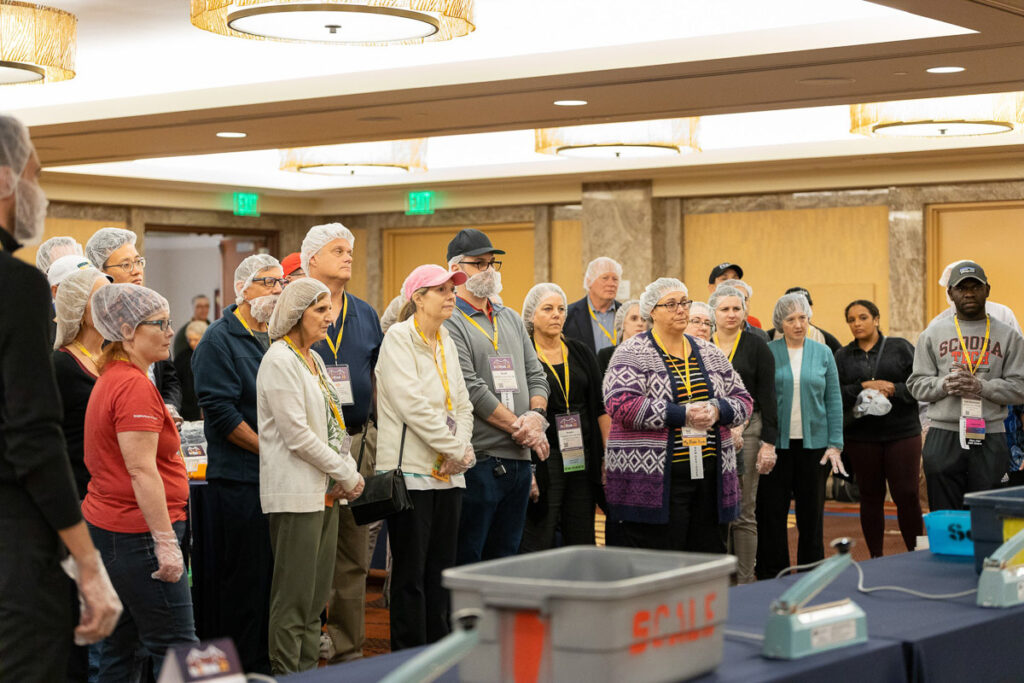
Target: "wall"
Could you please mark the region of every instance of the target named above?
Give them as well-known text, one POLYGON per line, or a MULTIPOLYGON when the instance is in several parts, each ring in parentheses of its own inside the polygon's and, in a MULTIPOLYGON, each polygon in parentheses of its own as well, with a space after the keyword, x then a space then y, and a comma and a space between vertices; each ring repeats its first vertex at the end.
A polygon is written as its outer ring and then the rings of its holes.
MULTIPOLYGON (((222 269, 219 245, 222 235, 152 235, 147 240, 146 256, 147 260, 146 275, 147 286, 161 293, 169 301, 171 317, 175 324, 175 330, 188 324, 192 314, 191 298, 198 294, 204 294, 214 301, 215 290, 223 287, 221 280, 222 269)), ((228 303, 234 303, 233 293, 224 293, 228 303)), ((214 315, 214 309, 211 305, 211 322, 214 315)))

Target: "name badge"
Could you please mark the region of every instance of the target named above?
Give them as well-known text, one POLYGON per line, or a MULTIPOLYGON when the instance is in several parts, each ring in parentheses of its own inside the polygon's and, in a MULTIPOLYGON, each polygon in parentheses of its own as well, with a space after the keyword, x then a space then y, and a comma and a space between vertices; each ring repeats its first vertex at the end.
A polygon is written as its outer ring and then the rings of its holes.
POLYGON ((707 433, 708 432, 688 427, 682 427, 682 445, 688 447, 703 447, 707 442, 707 433))
POLYGON ((353 437, 347 433, 342 437, 340 455, 351 455, 351 448, 353 440, 353 437))
POLYGON ((515 408, 514 393, 510 392, 501 392, 499 395, 502 403, 509 411, 515 413, 515 408))
POLYGON ((450 475, 444 474, 441 473, 441 468, 445 462, 445 458, 443 454, 438 454, 438 455, 431 469, 431 476, 445 483, 450 483, 451 478, 450 475))
POLYGON ((457 429, 457 425, 454 419, 449 415, 446 418, 446 423, 449 430, 452 435, 455 436, 457 429))
POLYGON ((341 365, 330 365, 326 366, 328 374, 338 393, 342 405, 354 405, 354 400, 349 368, 346 363, 341 365))
POLYGON ((584 471, 586 467, 581 418, 577 412, 556 416, 556 427, 563 464, 563 471, 568 472, 584 471))
POLYGON ((704 478, 703 457, 703 446, 689 446, 689 455, 690 475, 692 480, 700 480, 704 478))
POLYGON ((986 428, 981 399, 973 398, 961 398, 961 415, 959 423, 959 434, 961 448, 965 450, 972 446, 979 446, 983 444, 986 434, 986 428))
POLYGON ((491 368, 494 391, 498 393, 517 393, 519 389, 512 357, 510 356, 493 356, 488 359, 491 368))

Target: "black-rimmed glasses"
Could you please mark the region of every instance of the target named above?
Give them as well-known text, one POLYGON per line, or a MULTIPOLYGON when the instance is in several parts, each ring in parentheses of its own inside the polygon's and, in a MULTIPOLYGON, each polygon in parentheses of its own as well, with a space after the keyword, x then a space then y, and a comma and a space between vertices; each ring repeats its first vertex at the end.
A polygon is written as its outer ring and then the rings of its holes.
POLYGON ((501 271, 502 261, 498 260, 488 262, 482 261, 460 261, 459 264, 473 266, 479 270, 485 270, 489 267, 493 267, 494 271, 501 271))
POLYGON ((692 305, 692 300, 683 300, 681 301, 672 301, 661 304, 656 304, 654 308, 662 307, 663 308, 670 312, 675 312, 681 309, 687 309, 692 305))
POLYGON ((172 328, 172 321, 168 318, 166 319, 155 320, 149 321, 142 321, 138 324, 141 325, 153 326, 158 327, 161 332, 166 330, 172 328))
POLYGON ((288 283, 288 280, 284 278, 270 277, 261 277, 259 278, 253 278, 252 282, 262 284, 267 287, 273 288, 275 285, 279 285, 283 287, 288 283))

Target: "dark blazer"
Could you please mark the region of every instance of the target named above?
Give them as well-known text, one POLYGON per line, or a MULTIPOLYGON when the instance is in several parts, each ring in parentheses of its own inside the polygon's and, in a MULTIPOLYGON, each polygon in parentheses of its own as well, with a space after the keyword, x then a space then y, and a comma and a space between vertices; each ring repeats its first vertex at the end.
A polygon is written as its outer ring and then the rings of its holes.
POLYGON ((158 390, 165 403, 173 406, 180 412, 182 404, 182 397, 181 384, 174 365, 172 361, 168 359, 153 364, 153 368, 155 383, 158 390))
MULTIPOLYGON (((572 303, 567 307, 566 320, 563 329, 563 333, 566 338, 578 340, 588 346, 592 353, 597 353, 593 329, 587 302, 587 295, 572 303)), ((616 311, 621 306, 621 302, 615 300, 613 306, 616 311)), ((614 334, 614 330, 609 331, 614 334)))

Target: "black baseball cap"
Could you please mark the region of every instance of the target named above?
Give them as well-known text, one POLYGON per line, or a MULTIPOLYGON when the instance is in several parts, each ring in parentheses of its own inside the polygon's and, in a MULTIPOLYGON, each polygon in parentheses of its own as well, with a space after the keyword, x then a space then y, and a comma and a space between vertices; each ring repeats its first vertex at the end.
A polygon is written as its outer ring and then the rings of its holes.
POLYGON ((972 261, 964 261, 955 265, 951 271, 948 286, 953 287, 957 285, 964 280, 973 279, 977 280, 983 284, 988 284, 986 275, 982 267, 978 264, 972 261))
POLYGON ((734 270, 737 274, 737 279, 743 279, 743 270, 739 265, 727 262, 719 264, 712 269, 708 282, 710 284, 714 284, 716 279, 722 275, 728 270, 734 270))
POLYGON ((460 255, 475 256, 488 253, 505 254, 505 251, 494 248, 488 236, 480 230, 470 228, 460 230, 448 244, 446 262, 455 257, 460 255))

